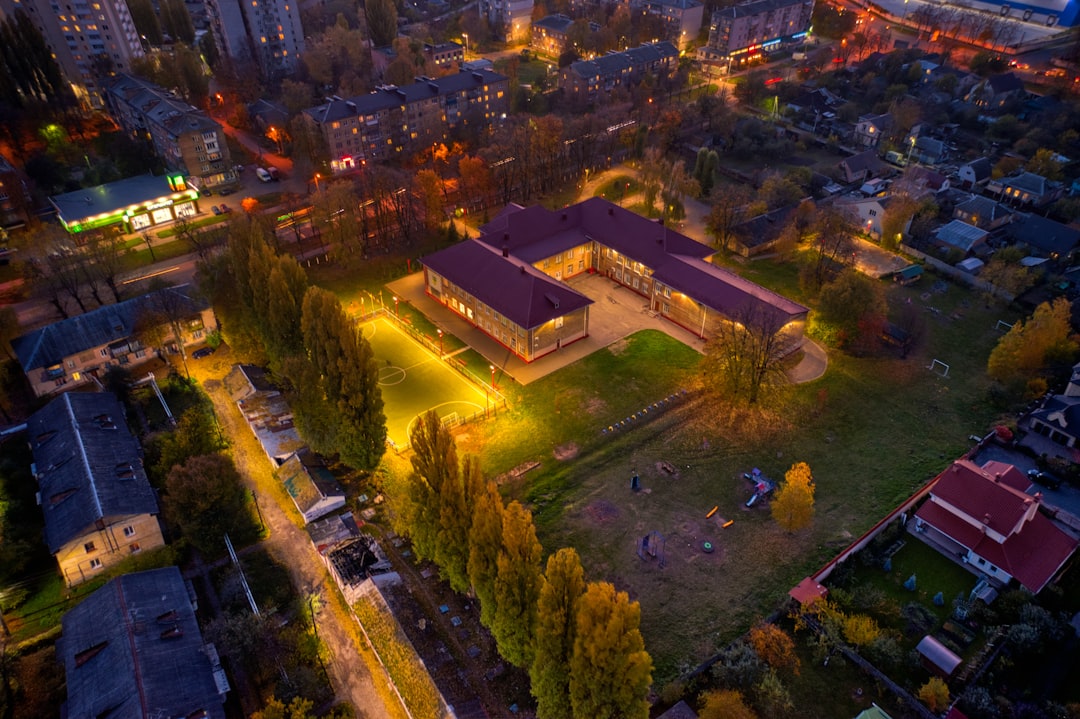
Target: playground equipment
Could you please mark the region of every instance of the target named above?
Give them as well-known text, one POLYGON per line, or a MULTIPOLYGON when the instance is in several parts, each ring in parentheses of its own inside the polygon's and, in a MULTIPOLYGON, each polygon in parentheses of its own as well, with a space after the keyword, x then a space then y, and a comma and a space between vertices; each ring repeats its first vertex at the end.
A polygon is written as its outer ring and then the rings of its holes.
POLYGON ((638 542, 637 552, 639 557, 643 561, 652 558, 658 559, 658 565, 661 569, 666 566, 666 558, 665 554, 666 546, 666 537, 655 530, 645 535, 638 542))
POLYGON ((776 485, 772 480, 763 475, 760 469, 755 468, 749 473, 744 473, 742 477, 754 484, 754 493, 746 503, 745 507, 751 507, 760 499, 765 497, 774 491, 776 485))
POLYGON ((718 510, 718 505, 716 505, 707 513, 706 518, 706 519, 710 519, 711 518, 715 515, 718 510))

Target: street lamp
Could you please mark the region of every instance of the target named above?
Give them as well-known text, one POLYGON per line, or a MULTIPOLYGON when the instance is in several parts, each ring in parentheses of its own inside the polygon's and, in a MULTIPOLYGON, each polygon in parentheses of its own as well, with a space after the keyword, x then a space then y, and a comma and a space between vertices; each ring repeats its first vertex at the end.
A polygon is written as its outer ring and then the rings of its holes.
POLYGON ((467 61, 469 52, 469 48, 468 43, 469 38, 468 34, 463 32, 462 35, 465 45, 465 49, 464 56, 467 61))
POLYGON ((439 340, 439 349, 440 361, 443 356, 443 330, 437 329, 438 336, 439 340))
POLYGON ((320 178, 321 180, 321 174, 319 173, 315 173, 314 177, 316 188, 316 190, 317 194, 320 190, 319 183, 320 178))
POLYGON ((493 392, 495 388, 494 382, 495 378, 495 367, 492 363, 491 365, 489 365, 491 373, 491 377, 490 384, 493 392))
POLYGON ((399 299, 395 294, 392 298, 394 302, 395 306, 395 317, 399 317, 398 305, 399 307, 399 299))

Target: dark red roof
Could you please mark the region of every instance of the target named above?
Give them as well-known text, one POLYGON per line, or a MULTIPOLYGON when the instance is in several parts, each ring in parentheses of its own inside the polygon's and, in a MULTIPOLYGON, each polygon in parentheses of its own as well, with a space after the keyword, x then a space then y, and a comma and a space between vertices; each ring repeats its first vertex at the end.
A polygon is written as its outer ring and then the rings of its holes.
POLYGON ((825 597, 828 593, 828 589, 819 583, 811 577, 806 577, 798 585, 789 591, 789 595, 797 601, 803 606, 807 606, 817 600, 825 597))
POLYGON ((543 274, 531 266, 512 257, 505 258, 486 245, 473 241, 464 241, 423 258, 423 263, 431 270, 447 279, 521 327, 531 329, 592 304, 592 300, 543 274))
POLYGON ((1030 591, 1037 593, 1052 579, 1076 549, 1077 541, 1057 527, 1031 504, 1037 500, 1010 486, 1031 483, 1013 466, 998 462, 988 462, 982 469, 965 460, 959 460, 941 475, 931 492, 931 500, 924 503, 916 513, 917 517, 992 564, 1006 571, 1030 591), (988 534, 987 528, 994 529, 1006 537, 1000 542, 988 534), (939 500, 968 515, 970 519, 961 517, 939 500), (1007 532, 997 528, 1002 525, 1008 526, 1007 532))

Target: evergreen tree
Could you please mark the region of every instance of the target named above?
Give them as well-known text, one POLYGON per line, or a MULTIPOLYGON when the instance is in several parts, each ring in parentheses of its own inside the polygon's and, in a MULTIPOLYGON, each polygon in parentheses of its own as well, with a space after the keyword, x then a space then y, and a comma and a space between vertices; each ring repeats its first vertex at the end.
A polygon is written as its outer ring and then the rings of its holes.
POLYGON ((536 537, 531 513, 515 500, 506 507, 502 525, 502 545, 498 556, 495 583, 495 615, 491 629, 500 654, 510 663, 519 667, 528 667, 531 663, 534 651, 534 634, 540 585, 540 562, 542 549, 536 537))
POLYGON ((304 352, 303 337, 301 326, 303 298, 308 287, 308 279, 302 267, 290 256, 284 255, 277 257, 268 279, 269 292, 267 314, 274 329, 265 336, 267 352, 271 361, 271 369, 278 373, 282 359, 304 352))
POLYGON ((364 10, 369 37, 374 47, 383 47, 390 46, 397 34, 397 11, 393 0, 367 0, 364 4, 364 10))
POLYGON ((502 542, 503 518, 505 511, 502 498, 495 483, 489 481, 478 496, 473 509, 469 540, 468 577, 474 593, 479 601, 481 610, 481 623, 490 629, 494 625, 496 604, 495 579, 497 572, 497 562, 502 542))
POLYGON ((194 27, 186 5, 183 0, 160 0, 161 21, 162 29, 175 40, 189 45, 193 43, 195 39, 194 27))
POLYGON ((410 500, 413 509, 410 533, 414 550, 420 558, 435 560, 438 553, 438 537, 440 530, 442 496, 445 488, 456 481, 459 471, 455 444, 452 436, 434 411, 427 411, 416 424, 410 434, 411 461, 413 472, 409 486, 410 500))
POLYGON ((585 590, 584 574, 577 552, 571 548, 563 548, 547 559, 546 573, 542 576, 538 604, 536 634, 536 652, 530 669, 531 691, 537 702, 538 719, 573 719, 569 692, 570 676, 570 663, 573 653, 578 604, 585 590))
POLYGON ((609 582, 590 583, 579 604, 573 654, 570 664, 570 694, 573 716, 601 719, 647 719, 649 707, 647 694, 651 681, 652 662, 644 647, 644 642, 640 632, 640 605, 631 601, 625 592, 617 592, 609 582))
POLYGON ((439 531, 436 558, 441 574, 456 592, 465 593, 469 588, 468 566, 469 550, 469 538, 472 521, 472 511, 483 482, 478 458, 467 454, 463 459, 461 469, 443 487, 440 505, 439 531))

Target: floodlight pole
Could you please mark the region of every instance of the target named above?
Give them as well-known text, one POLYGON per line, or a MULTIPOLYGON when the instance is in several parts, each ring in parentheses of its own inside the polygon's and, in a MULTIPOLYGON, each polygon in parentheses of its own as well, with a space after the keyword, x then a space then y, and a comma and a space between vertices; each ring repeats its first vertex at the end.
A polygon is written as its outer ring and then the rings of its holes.
POLYGON ((438 336, 439 340, 439 356, 440 360, 442 359, 444 354, 443 347, 443 329, 437 329, 438 336))

